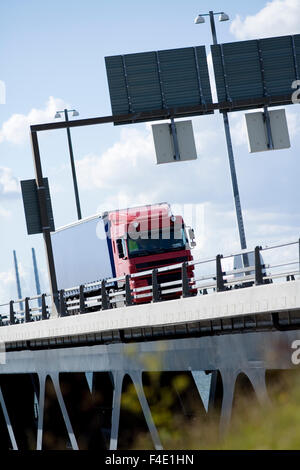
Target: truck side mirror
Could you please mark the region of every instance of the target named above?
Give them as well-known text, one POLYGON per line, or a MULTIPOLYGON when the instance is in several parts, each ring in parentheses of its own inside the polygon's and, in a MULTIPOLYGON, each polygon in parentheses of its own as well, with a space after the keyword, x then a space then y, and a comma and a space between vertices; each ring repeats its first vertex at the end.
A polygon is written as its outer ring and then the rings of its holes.
POLYGON ((188 231, 189 235, 189 236, 191 243, 190 243, 192 248, 196 247, 195 234, 193 229, 191 228, 190 227, 188 231))
POLYGON ((117 239, 116 241, 117 247, 119 258, 125 259, 125 255, 123 247, 122 239, 117 239))

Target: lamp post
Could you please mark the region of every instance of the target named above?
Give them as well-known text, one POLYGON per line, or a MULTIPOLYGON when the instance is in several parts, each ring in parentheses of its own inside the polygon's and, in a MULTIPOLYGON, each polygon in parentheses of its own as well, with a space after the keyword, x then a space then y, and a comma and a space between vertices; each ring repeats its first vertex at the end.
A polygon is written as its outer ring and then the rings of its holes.
MULTIPOLYGON (((233 149, 230 128, 228 115, 228 111, 221 111, 223 115, 223 119, 226 139, 229 161, 231 176, 234 197, 237 221, 238 226, 241 249, 246 249, 247 247, 241 206, 235 166, 233 149)), ((228 21, 229 17, 226 13, 222 12, 216 13, 210 10, 208 14, 201 14, 196 17, 194 21, 195 24, 201 24, 205 22, 205 17, 209 16, 210 20, 211 30, 214 46, 218 44, 215 22, 215 15, 219 15, 219 21, 228 21)), ((245 267, 249 266, 248 257, 247 255, 243 255, 243 259, 245 267)))
MULTIPOLYGON (((80 204, 78 188, 74 158, 72 143, 70 129, 68 126, 66 129, 67 130, 67 134, 69 150, 71 166, 72 171, 73 183, 75 195, 76 204, 78 220, 82 219, 81 209, 80 204)), ((79 114, 76 110, 69 110, 65 109, 62 111, 57 111, 55 115, 55 118, 60 118, 62 113, 64 114, 65 120, 67 123, 69 121, 68 114, 70 112, 74 113, 71 115, 76 116, 80 115, 79 114)))

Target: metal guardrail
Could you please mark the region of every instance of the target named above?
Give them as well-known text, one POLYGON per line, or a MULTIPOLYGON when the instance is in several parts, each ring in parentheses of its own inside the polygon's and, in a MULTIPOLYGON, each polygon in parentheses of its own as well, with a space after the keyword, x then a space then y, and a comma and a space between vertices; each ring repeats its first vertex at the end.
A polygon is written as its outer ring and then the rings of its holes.
MULTIPOLYGON (((267 284, 284 278, 287 282, 293 280, 300 274, 300 240, 263 248, 257 245, 254 250, 243 250, 227 255, 219 255, 215 257, 176 264, 110 279, 103 280, 69 288, 60 291, 57 300, 59 316, 63 317, 71 315, 88 313, 92 311, 105 310, 122 306, 129 306, 149 302, 159 302, 173 298, 185 298, 197 295, 206 295, 212 292, 224 292, 229 290, 267 284), (262 264, 261 253, 294 245, 297 250, 297 258, 285 262, 281 260, 272 264, 262 264), (254 254, 254 264, 237 269, 229 269, 225 271, 222 266, 222 260, 250 254, 254 254), (179 272, 179 279, 160 283, 160 274, 179 272), (209 274, 195 275, 195 268, 201 269, 205 266, 210 266, 214 262, 214 268, 209 274), (148 278, 148 286, 133 287, 133 282, 141 278, 148 278), (116 283, 122 284, 121 288, 114 290, 116 283), (188 275, 193 271, 193 276, 188 275)), ((42 295, 15 300, 0 305, 0 326, 11 325, 49 319, 52 301, 50 294, 42 294, 42 295), (40 299, 40 306, 32 306, 40 299), (20 309, 22 302, 25 309, 20 309), (19 305, 19 310, 14 307, 19 305), (1 313, 2 308, 6 311, 1 313)))

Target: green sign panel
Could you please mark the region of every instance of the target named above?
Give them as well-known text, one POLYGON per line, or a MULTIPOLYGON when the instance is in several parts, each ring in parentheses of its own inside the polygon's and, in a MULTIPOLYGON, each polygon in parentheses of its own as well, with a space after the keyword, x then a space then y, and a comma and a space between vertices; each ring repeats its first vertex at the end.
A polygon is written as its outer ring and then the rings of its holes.
MULTIPOLYGON (((249 107, 255 107, 255 101, 251 105, 251 100, 256 100, 262 98, 267 98, 270 106, 292 104, 293 82, 300 79, 300 35, 299 35, 277 37, 221 44, 211 46, 213 62, 218 98, 218 102, 231 102, 233 109, 237 107, 239 101, 249 102, 249 107)), ((246 109, 248 105, 244 104, 241 109, 246 109)))
POLYGON ((188 107, 212 103, 212 98, 205 46, 197 46, 178 49, 147 52, 106 57, 105 61, 113 116, 118 115, 183 107, 188 107))
POLYGON ((44 178, 43 180, 44 184, 44 188, 46 201, 48 223, 47 227, 42 227, 42 218, 40 213, 39 196, 36 181, 35 179, 21 181, 21 186, 24 209, 28 235, 42 233, 44 228, 50 228, 50 231, 55 231, 51 200, 49 188, 48 179, 44 178))

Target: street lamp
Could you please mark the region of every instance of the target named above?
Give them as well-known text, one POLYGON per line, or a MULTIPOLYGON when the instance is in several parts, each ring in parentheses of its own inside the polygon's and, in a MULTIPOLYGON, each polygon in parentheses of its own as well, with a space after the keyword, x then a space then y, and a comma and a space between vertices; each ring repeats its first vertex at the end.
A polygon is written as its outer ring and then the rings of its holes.
MULTIPOLYGON (((237 221, 239 233, 241 248, 245 249, 247 248, 246 241, 243 218, 242 213, 240 199, 235 166, 232 142, 229 122, 228 113, 227 111, 221 111, 223 115, 224 126, 226 138, 229 161, 232 183, 235 204, 237 221)), ((210 20, 212 36, 214 45, 218 44, 216 31, 215 20, 214 16, 219 15, 219 21, 221 22, 229 20, 229 16, 223 12, 217 12, 217 13, 211 11, 207 14, 201 14, 197 16, 194 20, 195 24, 200 24, 205 22, 205 16, 209 16, 210 20)), ((244 254, 243 258, 245 267, 249 266, 248 261, 248 256, 244 254)))
MULTIPOLYGON (((67 132, 68 142, 70 157, 72 173, 73 181, 75 196, 78 219, 78 220, 82 219, 80 204, 78 188, 74 158, 71 137, 70 128, 68 127, 66 128, 67 132)), ((72 116, 74 117, 79 116, 79 112, 74 109, 70 110, 65 109, 62 111, 57 111, 55 115, 55 118, 61 118, 63 113, 64 114, 65 120, 69 122, 68 113, 72 112, 72 116)))

